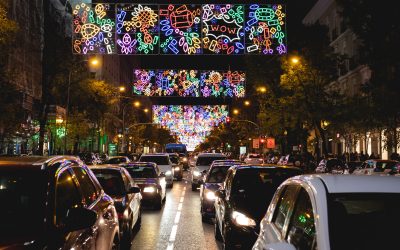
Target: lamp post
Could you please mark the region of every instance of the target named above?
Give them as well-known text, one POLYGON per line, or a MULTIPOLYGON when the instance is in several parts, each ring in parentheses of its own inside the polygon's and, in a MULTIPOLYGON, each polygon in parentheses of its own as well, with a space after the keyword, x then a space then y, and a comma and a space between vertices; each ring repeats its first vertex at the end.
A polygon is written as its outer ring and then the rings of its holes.
MULTIPOLYGON (((67 98, 66 110, 65 125, 64 145, 63 149, 63 153, 66 154, 67 150, 67 140, 68 128, 67 130, 69 116, 69 112, 70 96, 71 80, 73 71, 71 70, 69 70, 68 79, 67 98)), ((97 67, 99 64, 99 60, 96 59, 96 58, 93 58, 89 59, 85 59, 78 62, 79 63, 85 62, 89 62, 91 66, 97 67)))

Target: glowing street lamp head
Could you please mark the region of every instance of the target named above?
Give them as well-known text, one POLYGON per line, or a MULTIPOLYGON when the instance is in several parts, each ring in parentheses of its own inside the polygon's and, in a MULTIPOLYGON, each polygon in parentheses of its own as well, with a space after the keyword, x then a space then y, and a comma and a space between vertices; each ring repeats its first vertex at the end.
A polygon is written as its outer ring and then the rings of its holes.
POLYGON ((238 109, 234 109, 233 112, 233 114, 238 115, 239 114, 239 110, 238 109))
POLYGON ((95 58, 91 59, 90 60, 90 64, 94 66, 97 66, 99 64, 99 60, 95 58))
POLYGON ((250 101, 246 100, 244 103, 245 106, 250 106, 250 101))
POLYGON ((120 86, 119 89, 120 92, 125 92, 126 88, 124 86, 120 86))
POLYGON ((290 62, 293 64, 298 64, 300 61, 299 57, 295 56, 293 56, 292 58, 291 56, 290 62))
POLYGON ((135 107, 140 107, 141 103, 139 101, 135 101, 134 104, 135 107))
POLYGON ((149 109, 145 108, 143 111, 146 113, 150 112, 149 111, 149 109))
POLYGON ((262 93, 266 93, 267 92, 267 88, 265 87, 261 87, 257 90, 262 93))
POLYGON ((56 124, 60 124, 64 122, 63 118, 61 117, 57 117, 56 120, 56 124))

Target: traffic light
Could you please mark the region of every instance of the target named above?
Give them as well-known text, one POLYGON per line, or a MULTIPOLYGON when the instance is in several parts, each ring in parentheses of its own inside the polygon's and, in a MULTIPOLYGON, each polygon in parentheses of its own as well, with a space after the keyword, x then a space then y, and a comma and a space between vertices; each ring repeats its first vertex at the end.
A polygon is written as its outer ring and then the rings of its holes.
POLYGON ((230 123, 231 120, 230 117, 227 117, 226 119, 226 123, 230 123))

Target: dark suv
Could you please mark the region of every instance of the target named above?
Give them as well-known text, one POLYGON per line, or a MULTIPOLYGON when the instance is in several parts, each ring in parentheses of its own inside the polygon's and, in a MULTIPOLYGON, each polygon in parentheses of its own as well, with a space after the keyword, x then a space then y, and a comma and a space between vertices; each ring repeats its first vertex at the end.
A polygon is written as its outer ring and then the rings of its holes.
POLYGON ((114 249, 119 243, 119 230, 117 213, 112 199, 104 192, 93 173, 76 157, 62 156, 54 157, 16 157, 8 158, 0 157, 0 199, 2 203, 0 207, 0 249, 6 248, 21 249, 25 248, 36 249, 114 249))

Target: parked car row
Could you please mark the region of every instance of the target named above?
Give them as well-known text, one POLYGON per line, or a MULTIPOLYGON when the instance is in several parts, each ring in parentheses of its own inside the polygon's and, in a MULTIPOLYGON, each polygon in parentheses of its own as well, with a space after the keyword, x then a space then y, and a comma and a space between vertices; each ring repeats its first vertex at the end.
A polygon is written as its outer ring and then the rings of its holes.
POLYGON ((316 173, 323 173, 344 174, 367 175, 380 175, 384 174, 389 175, 394 175, 399 174, 400 170, 400 162, 393 160, 370 159, 363 162, 357 161, 359 162, 352 161, 346 163, 339 159, 335 158, 331 158, 329 159, 325 159, 320 162, 315 170, 316 173))

